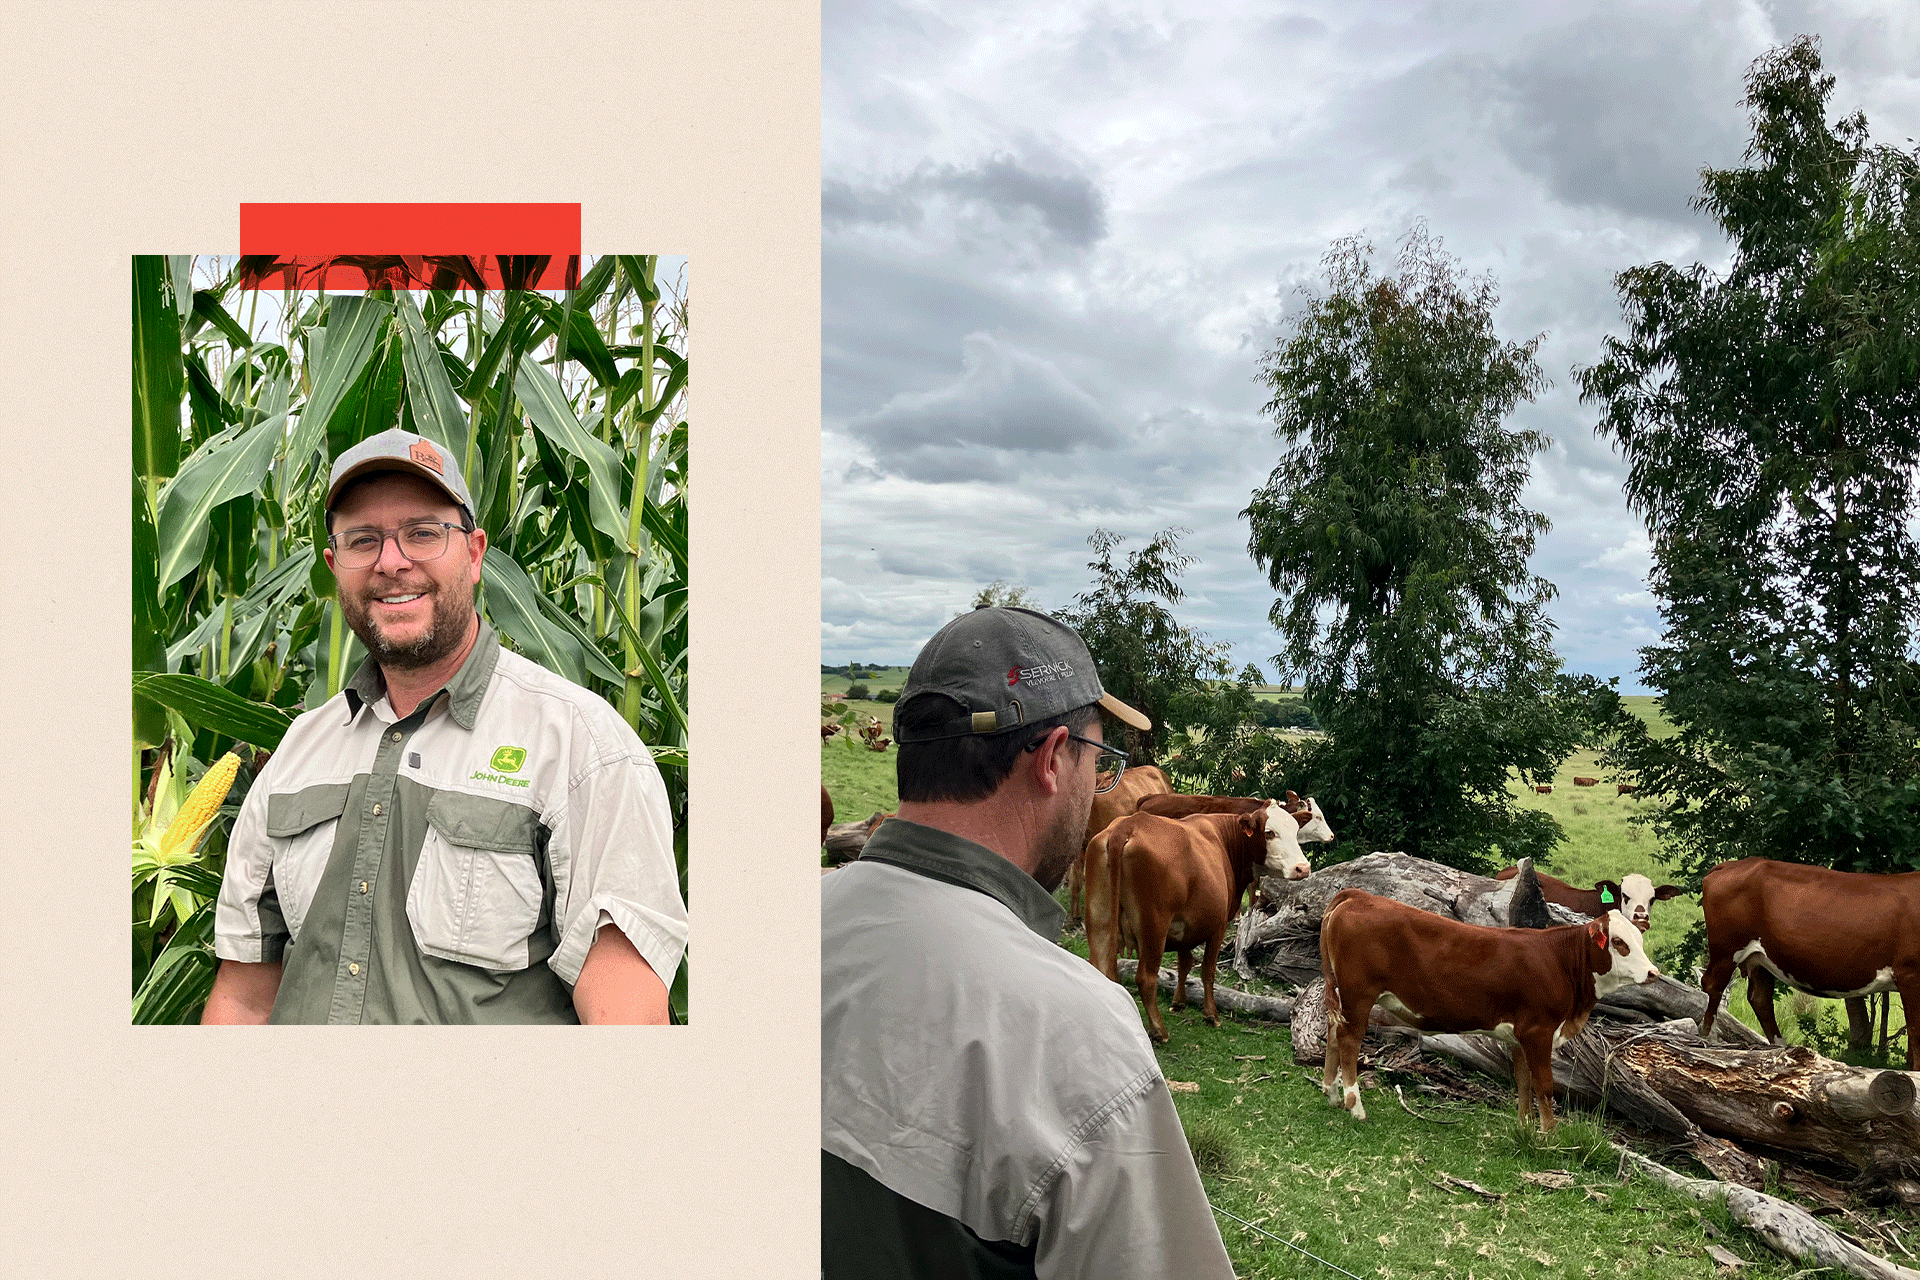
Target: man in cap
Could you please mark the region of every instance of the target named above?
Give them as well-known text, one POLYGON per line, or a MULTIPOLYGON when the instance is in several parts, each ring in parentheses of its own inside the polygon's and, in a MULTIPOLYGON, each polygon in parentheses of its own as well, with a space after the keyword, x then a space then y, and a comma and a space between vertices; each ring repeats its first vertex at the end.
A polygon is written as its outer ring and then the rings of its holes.
POLYGON ((362 441, 334 462, 327 495, 325 560, 335 576, 341 613, 370 655, 338 696, 297 718, 249 791, 234 826, 216 916, 217 973, 204 1022, 449 1023, 498 1022, 667 1022, 667 991, 687 938, 666 791, 646 746, 605 700, 503 648, 473 606, 487 540, 456 462, 432 441, 396 428, 362 441))
POLYGON ((914 663, 893 715, 900 803, 854 863, 822 878, 822 1255, 825 1280, 966 1276, 1232 1277, 1232 1271, 1164 1080, 1128 993, 1055 943, 1065 913, 1051 896, 1079 851, 1094 792, 1116 783, 1126 756, 1105 746, 1100 710, 1142 729, 1148 719, 1104 692, 1084 642, 1060 622, 1023 608, 982 608, 956 619, 931 638, 914 663))

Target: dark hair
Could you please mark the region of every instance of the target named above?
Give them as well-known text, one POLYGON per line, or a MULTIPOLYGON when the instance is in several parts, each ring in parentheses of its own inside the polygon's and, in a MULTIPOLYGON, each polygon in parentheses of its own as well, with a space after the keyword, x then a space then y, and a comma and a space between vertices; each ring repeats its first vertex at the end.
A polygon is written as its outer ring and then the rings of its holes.
MULTIPOLYGON (((902 802, 944 801, 969 802, 989 799, 1014 769, 1025 747, 1058 726, 1065 725, 1070 732, 1082 733, 1100 720, 1099 705, 1091 704, 996 735, 967 735, 924 742, 897 741, 895 745, 898 795, 902 802)), ((912 735, 915 730, 927 731, 966 713, 966 707, 943 694, 922 693, 895 707, 896 734, 912 735)))
MULTIPOLYGON (((327 535, 331 538, 335 510, 348 496, 372 481, 394 475, 413 475, 419 478, 416 473, 400 469, 395 470, 363 472, 346 482, 336 494, 324 513, 324 522, 327 535)), ((444 497, 458 509, 463 526, 470 530, 476 527, 473 516, 466 506, 442 491, 444 497)))

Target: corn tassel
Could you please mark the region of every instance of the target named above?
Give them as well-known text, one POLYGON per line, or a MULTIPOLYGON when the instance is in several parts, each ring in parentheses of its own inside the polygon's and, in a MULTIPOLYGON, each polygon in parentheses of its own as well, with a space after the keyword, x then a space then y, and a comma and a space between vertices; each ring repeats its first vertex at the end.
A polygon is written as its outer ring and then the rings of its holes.
POLYGON ((181 856, 189 856, 224 801, 232 785, 241 762, 237 754, 229 752, 211 767, 195 787, 161 839, 160 854, 163 859, 170 859, 177 853, 181 856))

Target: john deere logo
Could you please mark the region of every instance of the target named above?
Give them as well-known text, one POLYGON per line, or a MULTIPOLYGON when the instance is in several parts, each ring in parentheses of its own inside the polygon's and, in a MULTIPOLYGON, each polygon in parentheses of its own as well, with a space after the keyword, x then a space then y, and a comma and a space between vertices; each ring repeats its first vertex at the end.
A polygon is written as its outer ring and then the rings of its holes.
POLYGON ((489 766, 492 770, 503 773, 513 773, 518 771, 524 763, 526 756, 526 749, 510 746, 500 746, 492 755, 489 766))

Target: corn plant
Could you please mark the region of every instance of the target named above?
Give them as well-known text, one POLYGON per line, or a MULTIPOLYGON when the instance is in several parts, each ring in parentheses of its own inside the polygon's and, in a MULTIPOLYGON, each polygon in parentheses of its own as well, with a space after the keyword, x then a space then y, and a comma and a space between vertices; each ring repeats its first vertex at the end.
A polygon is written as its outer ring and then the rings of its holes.
MULTIPOLYGON (((336 605, 332 575, 320 557, 329 462, 361 439, 398 425, 432 439, 458 460, 488 535, 479 608, 509 646, 608 699, 651 747, 669 788, 683 895, 686 888, 687 649, 687 296, 683 277, 661 281, 654 256, 614 255, 587 259, 576 290, 485 289, 473 259, 427 259, 447 288, 252 289, 269 260, 146 256, 133 259, 133 785, 136 852, 170 816, 184 782, 239 743, 270 751, 294 716, 336 694, 364 655, 336 605)), ((136 1022, 195 1020, 212 982, 211 920, 232 800, 199 850, 169 863, 136 854, 133 971, 136 1022)), ((500 259, 504 279, 527 279, 541 259, 500 259)), ((670 984, 675 1014, 685 1015, 685 963, 670 984)), ((377 281, 383 259, 353 259, 377 281)), ((241 767, 237 790, 250 784, 252 766, 241 767)))

